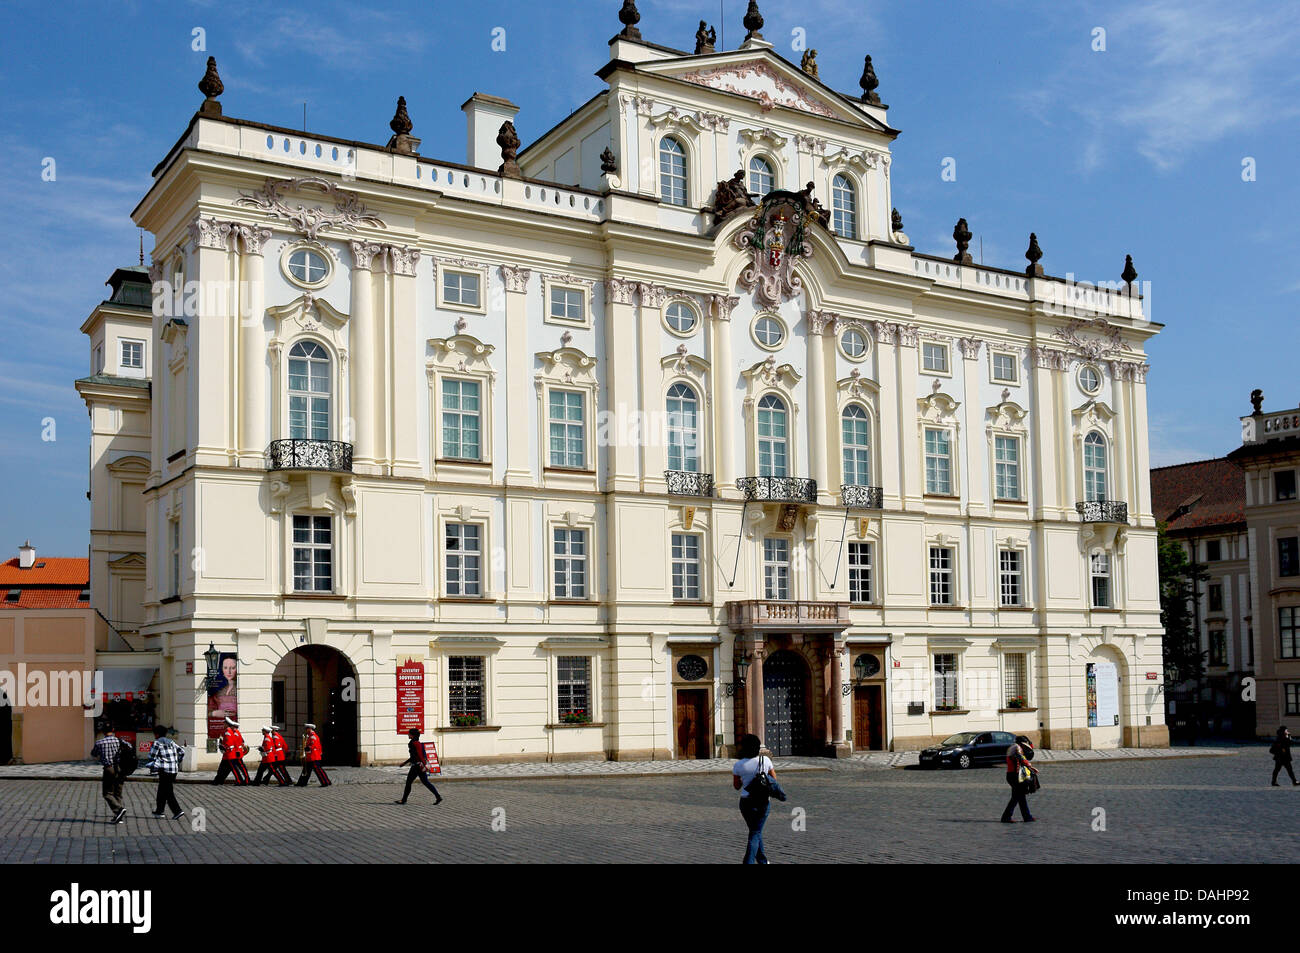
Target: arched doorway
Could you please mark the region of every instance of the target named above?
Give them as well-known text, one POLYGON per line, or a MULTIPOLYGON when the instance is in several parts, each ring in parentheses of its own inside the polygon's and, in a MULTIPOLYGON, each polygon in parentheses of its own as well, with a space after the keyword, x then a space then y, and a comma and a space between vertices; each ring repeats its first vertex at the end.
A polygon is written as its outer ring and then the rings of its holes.
POLYGON ((763 660, 764 743, 773 754, 786 756, 806 753, 808 744, 808 684, 810 676, 808 665, 799 654, 788 650, 779 650, 763 660))
POLYGON ((321 738, 324 765, 357 765, 359 761, 359 685, 355 670, 343 654, 327 646, 310 645, 298 648, 284 656, 276 666, 272 679, 272 721, 284 729, 283 733, 294 755, 300 754, 305 724, 314 723, 321 738))

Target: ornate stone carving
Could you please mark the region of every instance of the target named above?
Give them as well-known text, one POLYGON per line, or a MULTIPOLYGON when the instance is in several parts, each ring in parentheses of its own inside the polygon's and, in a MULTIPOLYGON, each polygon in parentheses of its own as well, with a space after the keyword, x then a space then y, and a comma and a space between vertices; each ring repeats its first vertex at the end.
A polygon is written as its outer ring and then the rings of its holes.
POLYGON ((815 335, 833 335, 837 332, 842 317, 837 312, 810 309, 807 312, 807 319, 810 332, 815 335))
POLYGON ((209 56, 207 60, 205 73, 197 85, 199 90, 206 97, 199 110, 201 115, 218 116, 222 115, 222 108, 217 99, 224 91, 224 86, 218 74, 215 57, 209 56))
POLYGON ((508 292, 522 293, 526 292, 528 282, 531 276, 531 272, 528 268, 510 266, 503 264, 499 266, 502 279, 508 292))
POLYGON ((263 189, 255 193, 241 193, 235 204, 259 209, 272 218, 287 220, 305 237, 315 240, 322 228, 331 228, 343 231, 356 231, 361 224, 377 228, 386 228, 385 222, 370 213, 355 193, 344 191, 332 182, 320 177, 308 176, 279 181, 268 178, 263 189), (284 199, 284 192, 317 189, 335 201, 333 209, 311 208, 301 205, 292 208, 284 199))
POLYGON ((1101 318, 1090 320, 1078 318, 1072 320, 1063 328, 1057 330, 1053 333, 1054 337, 1074 347, 1081 356, 1093 361, 1132 350, 1130 346, 1122 340, 1120 330, 1101 318), (1100 335, 1100 337, 1083 337, 1079 332, 1086 327, 1100 335))
POLYGON ((1126 254, 1125 266, 1120 278, 1131 288, 1132 283, 1135 281, 1138 275, 1132 260, 1132 256, 1126 254))
POLYGON ((1042 277, 1044 274, 1044 268, 1038 263, 1043 256, 1043 253, 1037 241, 1036 234, 1031 232, 1029 239, 1029 245, 1024 255, 1030 264, 1026 269, 1026 274, 1032 277, 1042 277))
POLYGON ((421 256, 421 250, 418 248, 390 245, 387 248, 388 261, 393 274, 404 276, 415 276, 418 262, 421 256))
POLYGON ((874 335, 878 343, 882 344, 893 345, 897 343, 897 332, 898 326, 896 323, 883 321, 874 321, 872 323, 874 330, 874 335))
POLYGON ((900 323, 896 325, 899 346, 916 348, 918 342, 919 330, 917 326, 900 323))
POLYGON ((876 92, 879 82, 873 67, 871 55, 865 55, 864 69, 859 81, 860 88, 864 91, 860 101, 873 105, 881 106, 881 100, 876 92))
POLYGON ((764 24, 764 19, 759 11, 757 0, 749 0, 746 13, 742 22, 748 31, 744 42, 754 39, 763 40, 761 30, 764 24))
POLYGON ((983 343, 982 339, 959 337, 957 342, 964 359, 971 360, 977 359, 979 354, 980 348, 983 343))
POLYGON ((385 246, 375 243, 369 243, 362 241, 351 241, 350 245, 354 259, 354 267, 363 270, 371 270, 373 261, 376 256, 382 253, 385 246))
POLYGON ((1017 404, 1006 399, 1007 393, 1004 392, 1003 401, 997 405, 987 408, 986 413, 988 420, 986 430, 990 435, 995 431, 1008 431, 1023 432, 1027 429, 1024 421, 1027 414, 1026 410, 1017 404))
POLYGON ((1147 372, 1150 368, 1150 364, 1125 361, 1110 361, 1109 365, 1113 379, 1140 383, 1145 382, 1147 372))
POLYGON ((406 101, 404 96, 398 96, 395 114, 389 125, 394 134, 398 136, 407 135, 412 131, 413 125, 408 113, 406 101))
POLYGON ((633 296, 638 287, 638 283, 629 280, 618 278, 608 278, 606 282, 606 290, 611 302, 617 304, 631 304, 633 296))
POLYGON ((272 229, 236 223, 232 223, 232 240, 237 246, 242 244, 242 250, 246 254, 259 256, 263 254, 263 247, 272 237, 272 229))
POLYGON ((816 61, 817 53, 817 49, 809 49, 803 52, 800 62, 800 69, 814 78, 819 78, 819 69, 816 61))
POLYGON ((602 174, 611 175, 616 174, 618 170, 617 159, 610 146, 605 148, 600 157, 602 174))
POLYGON ((731 179, 719 181, 716 185, 712 209, 706 208, 701 211, 712 211, 715 226, 723 222, 737 211, 754 206, 753 198, 744 185, 745 176, 744 169, 739 169, 731 179))
POLYGON ((639 40, 643 37, 637 25, 640 19, 640 15, 635 4, 634 0, 624 0, 618 15, 619 20, 625 26, 618 36, 628 39, 639 40))
POLYGON ((734 243, 738 248, 750 250, 751 259, 740 275, 740 285, 754 292, 761 303, 774 306, 802 293, 802 282, 794 270, 795 262, 812 257, 812 250, 804 238, 809 218, 817 218, 818 210, 808 194, 777 190, 766 195, 757 212, 735 236, 734 243))
POLYGON ((706 21, 700 19, 698 28, 695 37, 696 42, 693 54, 697 55, 714 53, 717 36, 716 29, 706 25, 706 21))
POLYGON ((815 155, 823 155, 828 145, 827 139, 819 137, 800 133, 793 136, 798 150, 815 155))
POLYGON ((718 294, 708 295, 710 311, 716 321, 730 321, 732 312, 739 302, 739 296, 718 294))
POLYGON ((682 74, 679 78, 686 82, 735 93, 757 101, 761 110, 766 112, 780 106, 808 112, 828 118, 836 118, 835 113, 806 90, 780 74, 768 63, 761 61, 750 62, 702 69, 682 74), (756 79, 765 80, 771 87, 770 91, 744 81, 756 79))
POLYGON ((953 237, 956 243, 957 252, 953 260, 961 264, 973 264, 973 258, 968 252, 969 243, 972 237, 966 219, 960 218, 953 229, 953 237))
POLYGON ((1071 355, 1061 350, 1040 346, 1031 347, 1031 354, 1038 368, 1062 371, 1068 370, 1072 361, 1071 355))
POLYGON ((510 120, 506 120, 500 127, 496 140, 501 150, 502 164, 498 169, 498 174, 514 178, 522 178, 522 173, 516 161, 520 142, 513 124, 510 120))
POLYGON ((208 217, 201 216, 190 224, 189 229, 192 237, 199 248, 210 248, 224 250, 229 250, 230 235, 234 227, 234 223, 218 220, 208 217))
POLYGON ((658 308, 662 307, 667 297, 667 289, 663 286, 646 283, 639 283, 637 287, 642 307, 658 308))

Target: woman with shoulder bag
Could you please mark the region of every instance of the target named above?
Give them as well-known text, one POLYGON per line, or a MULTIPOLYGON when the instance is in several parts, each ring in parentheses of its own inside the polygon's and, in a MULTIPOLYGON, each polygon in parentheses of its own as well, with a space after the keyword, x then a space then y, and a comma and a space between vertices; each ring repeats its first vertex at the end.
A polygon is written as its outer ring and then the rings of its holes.
MULTIPOLYGON (((1006 757, 1007 769, 1006 779, 1011 788, 1011 795, 1001 818, 1002 823, 1014 823, 1013 812, 1018 804, 1024 822, 1031 822, 1035 820, 1030 813, 1026 797, 1034 780, 1034 770, 1029 763, 1031 754, 1028 758, 1019 738, 1016 743, 1009 746, 1006 757)), ((1022 743, 1028 745, 1027 737, 1022 743)), ((1032 753, 1032 745, 1028 747, 1032 753)))
POLYGON ((772 761, 761 753, 761 740, 753 734, 746 734, 739 741, 739 759, 733 767, 733 788, 741 791, 739 807, 749 831, 743 864, 769 864, 764 851, 762 832, 770 810, 770 798, 775 797, 783 802, 787 797, 777 782, 772 761))

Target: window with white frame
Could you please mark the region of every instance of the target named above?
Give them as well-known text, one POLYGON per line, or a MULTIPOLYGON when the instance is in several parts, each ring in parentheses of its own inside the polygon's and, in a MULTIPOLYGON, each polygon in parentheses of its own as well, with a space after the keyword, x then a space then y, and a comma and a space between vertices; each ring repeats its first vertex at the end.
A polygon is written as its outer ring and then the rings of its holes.
POLYGON ((775 175, 772 164, 763 156, 755 156, 750 159, 749 166, 749 191, 761 199, 775 188, 775 175))
POLYGON ((841 237, 856 238, 856 191, 850 178, 843 174, 837 174, 832 180, 832 231, 841 237))
POLYGON ((948 496, 953 495, 952 474, 952 451, 949 431, 941 428, 926 428, 924 432, 926 494, 948 496))
POLYGON ((995 471, 995 499, 1016 501, 1021 499, 1020 463, 1020 443, 1018 437, 997 435, 994 439, 995 471))
POLYGON ((933 672, 934 682, 934 705, 936 709, 956 709, 959 703, 957 654, 953 653, 937 653, 933 656, 934 662, 933 672))
POLYGON ((482 595, 482 525, 473 523, 458 523, 448 522, 445 526, 445 579, 446 595, 454 597, 478 597, 482 595))
POLYGON ((784 477, 788 475, 788 424, 785 403, 775 394, 766 394, 759 400, 757 413, 758 469, 760 476, 784 477))
POLYGON ((587 656, 560 656, 556 658, 557 674, 557 712, 560 722, 590 722, 592 714, 590 704, 591 694, 591 659, 587 656))
POLYGON ((331 360, 324 346, 315 341, 303 340, 294 344, 289 353, 288 364, 289 431, 290 439, 330 440, 331 402, 331 360))
POLYGON ((870 421, 864 408, 857 404, 848 404, 842 414, 843 483, 850 485, 871 485, 870 446, 870 421))
POLYGON ((839 337, 840 350, 847 359, 857 362, 864 360, 869 349, 869 344, 866 334, 858 328, 847 328, 839 337))
POLYGON ((332 517, 327 515, 296 515, 292 516, 293 556, 293 583, 295 592, 330 592, 333 588, 332 565, 332 517))
POLYGON ((553 532, 554 594, 556 599, 586 599, 588 592, 588 568, 587 531, 583 529, 557 528, 553 532))
POLYGON ((695 391, 685 383, 677 382, 668 390, 667 403, 668 470, 696 473, 700 471, 698 414, 699 401, 695 391))
POLYGON ((991 369, 991 378, 994 383, 1018 383, 1018 361, 1016 355, 1008 352, 990 351, 991 369))
POLYGON ((685 148, 675 137, 667 136, 661 139, 659 149, 660 193, 662 202, 683 207, 687 204, 687 164, 685 148))
POLYGON ((853 603, 871 603, 873 592, 872 566, 873 560, 873 543, 853 541, 848 544, 848 585, 849 601, 853 603))
POLYGON ((947 344, 939 342, 928 342, 922 342, 922 366, 924 371, 932 373, 949 374, 949 349, 947 344))
POLYGON ((444 304, 468 308, 480 308, 482 299, 481 277, 479 273, 444 270, 442 274, 442 292, 444 304))
POLYGON ((1028 707, 1028 669, 1026 653, 1005 653, 1003 657, 1004 671, 1004 707, 1011 709, 1022 709, 1028 707))
POLYGON ((555 285, 551 285, 549 300, 550 300, 549 315, 552 320, 561 321, 569 323, 585 323, 586 318, 584 312, 585 292, 579 289, 555 285))
POLYGON ((930 605, 941 606, 954 604, 954 550, 948 547, 932 546, 929 549, 929 571, 930 605))
POLYGON ((170 588, 169 595, 174 597, 180 595, 182 566, 181 533, 181 521, 179 515, 169 521, 170 575, 170 588))
POLYGON ((480 382, 447 377, 442 379, 442 454, 444 458, 476 461, 481 459, 481 432, 482 418, 480 382))
POLYGON ((1084 439, 1083 452, 1085 501, 1105 501, 1107 497, 1107 454, 1105 441, 1101 434, 1091 430, 1084 439))
POLYGON ((287 259, 287 268, 290 275, 295 282, 304 285, 314 286, 320 284, 327 276, 329 272, 328 263, 322 255, 312 249, 300 248, 290 253, 287 259))
POLYGON ((701 580, 700 535, 691 533, 673 533, 671 543, 673 599, 685 601, 698 601, 701 597, 701 580))
POLYGON ((144 342, 139 340, 120 339, 120 365, 125 370, 144 370, 144 342))
POLYGON ((1090 567, 1092 602, 1093 608, 1110 608, 1112 604, 1110 558, 1108 554, 1101 552, 1093 552, 1090 557, 1090 567))
POLYGON ((1010 549, 999 550, 999 581, 1000 605, 1010 607, 1017 607, 1024 605, 1024 577, 1023 554, 1020 550, 1010 549))
POLYGON ((458 727, 470 727, 483 724, 485 720, 485 697, 486 693, 485 658, 481 656, 448 656, 448 709, 451 725, 458 727))
POLYGON ((1088 395, 1095 395, 1100 391, 1102 382, 1100 374, 1094 366, 1085 364, 1080 369, 1077 376, 1077 380, 1081 390, 1088 395))
POLYGON ((763 540, 763 560, 764 598, 770 600, 788 600, 790 596, 790 541, 784 538, 768 537, 763 540))
POLYGON ((785 338, 785 328, 779 319, 772 315, 765 314, 757 317, 752 328, 753 336, 758 344, 768 350, 774 350, 780 347, 785 338))
POLYGON ((689 305, 681 301, 673 301, 666 307, 665 320, 671 330, 678 334, 685 335, 694 331, 698 321, 696 311, 689 305))
POLYGON ((95 346, 94 351, 93 366, 92 373, 97 374, 103 374, 105 369, 104 346, 102 343, 95 346))
POLYGON ((553 389, 549 392, 548 403, 549 456, 550 466, 582 470, 586 464, 585 412, 583 392, 553 389))

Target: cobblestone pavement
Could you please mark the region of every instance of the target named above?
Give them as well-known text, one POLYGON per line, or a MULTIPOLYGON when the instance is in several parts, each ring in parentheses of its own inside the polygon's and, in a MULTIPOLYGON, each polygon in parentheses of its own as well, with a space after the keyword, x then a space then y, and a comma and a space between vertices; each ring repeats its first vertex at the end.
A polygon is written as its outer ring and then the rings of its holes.
MULTIPOLYGON (((150 818, 154 790, 147 784, 129 784, 125 795, 130 816, 122 826, 110 826, 97 784, 15 779, 0 784, 0 862, 228 863, 417 862, 737 862, 743 850, 744 828, 728 778, 680 774, 667 777, 575 777, 531 781, 467 780, 444 786, 445 803, 435 808, 429 793, 417 787, 406 807, 391 803, 401 793, 395 774, 390 785, 351 784, 295 789, 185 786, 178 793, 191 818, 179 821, 150 818), (191 822, 202 816, 206 829, 194 830, 191 822)), ((1091 761, 1042 766, 1043 790, 1030 799, 1040 823, 1008 825, 997 823, 1008 789, 998 769, 941 772, 864 770, 842 762, 825 771, 786 774, 790 802, 774 805, 766 836, 768 853, 775 862, 1300 863, 1300 788, 1267 786, 1272 762, 1263 749, 1249 748, 1232 757, 1091 761), (1105 830, 1093 829, 1104 815, 1105 830)))

